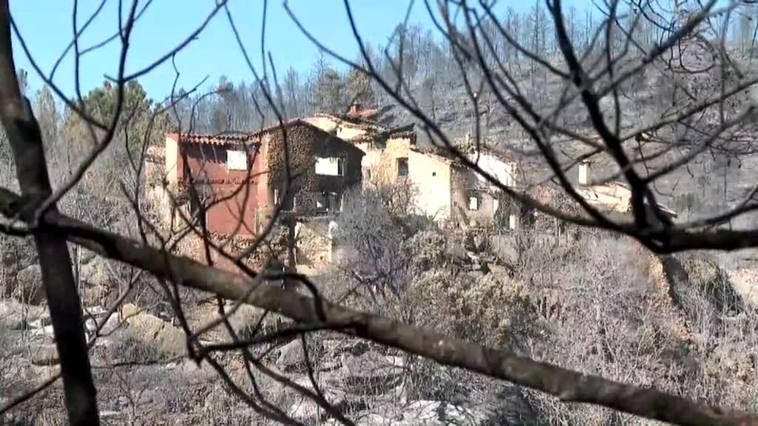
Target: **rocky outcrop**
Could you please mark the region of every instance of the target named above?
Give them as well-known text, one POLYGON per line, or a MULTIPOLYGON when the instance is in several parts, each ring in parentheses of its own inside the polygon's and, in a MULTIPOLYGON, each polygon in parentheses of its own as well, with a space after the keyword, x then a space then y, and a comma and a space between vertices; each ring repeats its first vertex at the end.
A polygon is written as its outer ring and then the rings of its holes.
POLYGON ((758 271, 756 268, 742 267, 727 272, 730 282, 732 283, 735 290, 743 299, 746 303, 754 307, 758 307, 758 271))
POLYGON ((54 365, 58 363, 58 355, 56 347, 54 344, 39 344, 31 347, 30 350, 31 356, 30 361, 33 365, 44 366, 54 365))
POLYGON ((681 309, 687 311, 690 306, 689 300, 695 297, 704 298, 717 312, 728 313, 736 313, 742 310, 744 306, 744 302, 741 296, 735 289, 730 281, 729 277, 719 266, 714 259, 698 255, 670 256, 658 256, 661 265, 662 271, 668 284, 669 295, 674 303, 681 309))
POLYGON ((42 306, 35 306, 21 303, 13 299, 0 300, 0 329, 17 330, 32 328, 31 324, 38 323, 47 325, 49 318, 46 307, 42 306))
POLYGON ((87 285, 96 286, 102 286, 107 285, 110 280, 110 272, 109 272, 107 260, 99 256, 95 256, 79 266, 79 280, 87 285))
POLYGON ((279 369, 287 371, 298 370, 304 368, 305 362, 305 356, 301 340, 297 339, 290 342, 279 349, 279 355, 276 362, 276 365, 279 369))
POLYGON ((136 306, 132 304, 125 304, 121 311, 122 318, 126 323, 126 332, 129 338, 134 341, 139 342, 151 348, 161 354, 169 356, 178 356, 183 355, 186 351, 186 342, 184 332, 179 328, 149 313, 142 311, 136 306))
POLYGON ((383 393, 393 388, 401 383, 405 365, 403 357, 383 355, 373 351, 369 351, 361 355, 356 356, 344 353, 341 358, 341 367, 339 374, 343 386, 346 391, 355 395, 374 395, 383 393))

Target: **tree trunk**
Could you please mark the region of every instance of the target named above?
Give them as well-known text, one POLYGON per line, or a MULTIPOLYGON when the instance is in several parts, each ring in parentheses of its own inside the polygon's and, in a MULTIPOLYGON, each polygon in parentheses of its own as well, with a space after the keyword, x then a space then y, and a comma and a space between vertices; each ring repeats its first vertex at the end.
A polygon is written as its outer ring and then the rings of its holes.
MULTIPOLYGON (((65 236, 38 227, 33 232, 54 332, 64 386, 65 401, 71 425, 99 425, 95 387, 93 383, 83 325, 82 310, 71 267, 71 262, 65 236)), ((12 55, 9 6, 7 0, 0 0, 0 116, 13 152, 19 184, 25 204, 21 206, 20 217, 29 223, 33 223, 36 207, 52 193, 47 170, 39 126, 26 99, 21 96, 12 55)), ((49 210, 56 211, 56 206, 52 205, 49 210)))

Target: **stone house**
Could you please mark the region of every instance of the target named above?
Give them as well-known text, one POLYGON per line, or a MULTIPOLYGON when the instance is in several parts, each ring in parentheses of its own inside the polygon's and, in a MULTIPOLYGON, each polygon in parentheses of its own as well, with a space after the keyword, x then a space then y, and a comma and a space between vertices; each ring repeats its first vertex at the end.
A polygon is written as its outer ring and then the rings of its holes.
MULTIPOLYGON (((501 191, 488 183, 484 177, 479 175, 456 159, 440 150, 419 147, 413 125, 391 128, 374 120, 368 119, 359 106, 355 105, 345 115, 318 114, 304 120, 354 145, 365 154, 362 164, 363 187, 409 183, 414 192, 415 206, 419 213, 456 226, 488 226, 493 224, 500 204, 501 191)), ((515 163, 490 152, 483 152, 476 156, 471 156, 481 168, 508 186, 515 185, 515 163)))
MULTIPOLYGON (((465 165, 460 161, 456 161, 452 177, 453 186, 452 191, 453 197, 452 204, 455 211, 453 217, 458 226, 487 226, 496 225, 500 216, 514 217, 519 215, 515 212, 507 211, 504 204, 505 196, 502 190, 488 181, 486 177, 473 169, 465 165)), ((517 163, 493 152, 481 150, 478 154, 468 154, 467 158, 485 173, 491 176, 504 185, 511 188, 515 188, 517 183, 517 163)), ((511 220, 510 227, 516 226, 511 220)))
POLYGON ((166 136, 164 155, 165 173, 170 200, 167 222, 172 223, 180 223, 179 218, 180 213, 186 217, 197 217, 202 214, 209 232, 224 235, 234 234, 249 235, 254 234, 257 227, 255 212, 266 200, 266 194, 262 185, 264 164, 259 143, 248 135, 221 135, 185 134, 171 133, 166 136))
MULTIPOLYGON (((592 162, 588 161, 583 161, 578 165, 577 193, 581 195, 588 204, 594 207, 599 211, 607 215, 612 219, 630 219, 632 210, 631 201, 632 195, 631 190, 627 184, 614 180, 609 181, 601 184, 593 184, 591 170, 592 162)), ((673 220, 678 216, 677 212, 666 206, 659 203, 658 208, 668 219, 673 220)), ((653 215, 652 209, 647 213, 653 215)))
POLYGON ((182 209, 189 215, 203 214, 208 230, 214 234, 249 236, 255 235, 271 218, 276 207, 280 205, 283 211, 297 215, 317 215, 335 212, 341 208, 342 196, 347 189, 361 183, 361 163, 364 153, 353 145, 303 120, 296 119, 279 126, 273 126, 254 133, 238 135, 167 134, 163 156, 165 160, 164 169, 169 190, 174 194, 169 222, 174 222, 175 209, 182 209), (197 196, 193 196, 189 188, 196 190, 197 196))
POLYGON ((416 136, 412 125, 393 128, 366 117, 358 105, 353 105, 349 113, 342 115, 338 115, 318 113, 304 120, 321 129, 347 142, 352 144, 364 153, 362 165, 363 186, 386 184, 393 183, 398 176, 404 176, 408 168, 408 150, 416 144, 416 136))
MULTIPOLYGON (((423 214, 441 222, 445 222, 456 227, 483 226, 491 226, 495 224, 501 205, 501 200, 504 196, 501 190, 487 181, 485 177, 466 165, 459 159, 433 149, 421 149, 417 147, 409 147, 406 168, 401 175, 396 178, 397 182, 406 181, 412 184, 416 208, 423 214)), ((471 160, 488 174, 498 179, 501 183, 511 187, 515 186, 516 166, 515 162, 505 160, 493 153, 483 152, 476 156, 471 156, 471 160)))

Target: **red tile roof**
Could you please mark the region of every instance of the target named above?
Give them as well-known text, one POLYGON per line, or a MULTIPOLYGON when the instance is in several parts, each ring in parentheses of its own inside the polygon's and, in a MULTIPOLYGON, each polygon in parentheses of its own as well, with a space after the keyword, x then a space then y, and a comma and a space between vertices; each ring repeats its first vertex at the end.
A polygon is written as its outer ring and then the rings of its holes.
MULTIPOLYGON (((204 144, 220 146, 227 145, 236 145, 246 143, 253 141, 257 142, 262 135, 281 129, 281 125, 277 123, 271 126, 249 133, 224 133, 214 134, 192 133, 170 133, 166 136, 178 141, 181 144, 204 144)), ((324 131, 301 118, 297 118, 282 122, 284 127, 289 127, 293 125, 306 125, 314 128, 320 131, 324 131)))
MULTIPOLYGON (((285 121, 281 124, 277 123, 268 127, 249 133, 227 133, 213 134, 191 133, 171 133, 167 135, 180 143, 217 145, 230 145, 243 143, 258 139, 262 135, 279 130, 283 127, 289 127, 295 125, 303 125, 308 126, 323 132, 324 130, 310 122, 302 118, 296 118, 285 121)), ((357 127, 361 127, 370 128, 374 130, 382 130, 387 136, 404 137, 412 137, 416 134, 407 130, 413 126, 406 126, 395 129, 383 130, 387 128, 378 124, 360 123, 345 121, 343 118, 319 113, 315 116, 329 117, 338 120, 343 124, 348 124, 357 127)))

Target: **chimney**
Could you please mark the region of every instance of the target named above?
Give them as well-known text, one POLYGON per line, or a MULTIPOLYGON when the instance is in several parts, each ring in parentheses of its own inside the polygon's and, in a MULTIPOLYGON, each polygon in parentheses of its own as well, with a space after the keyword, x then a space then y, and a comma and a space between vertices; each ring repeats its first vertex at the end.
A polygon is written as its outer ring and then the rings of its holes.
POLYGON ((362 105, 358 102, 356 101, 351 104, 349 110, 349 115, 357 116, 358 115, 362 112, 362 105))
POLYGON ((579 164, 578 175, 578 184, 586 186, 590 184, 591 176, 591 162, 587 161, 583 161, 579 164))

